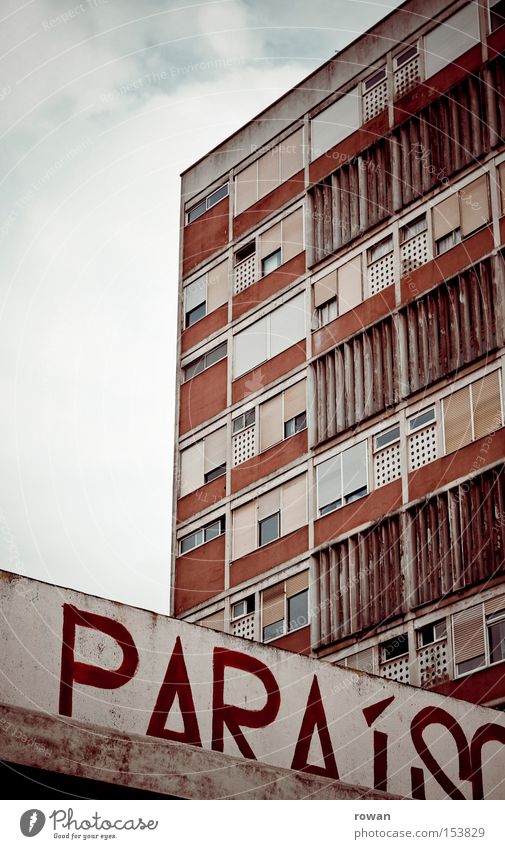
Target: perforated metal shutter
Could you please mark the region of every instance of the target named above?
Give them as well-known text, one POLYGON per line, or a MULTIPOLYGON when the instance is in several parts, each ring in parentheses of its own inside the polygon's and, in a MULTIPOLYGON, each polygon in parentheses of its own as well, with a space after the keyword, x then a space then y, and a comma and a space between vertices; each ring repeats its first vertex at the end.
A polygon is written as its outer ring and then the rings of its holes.
POLYGON ((478 605, 453 615, 454 654, 455 662, 458 664, 477 657, 485 653, 485 640, 483 618, 482 605, 478 605))
POLYGON ((444 416, 445 450, 448 453, 457 450, 470 442, 472 438, 471 421, 471 411, 469 387, 464 387, 443 400, 444 416))
POLYGON ((471 387, 472 399, 472 405, 474 420, 474 438, 477 439, 487 434, 492 432, 501 426, 502 418, 500 392, 500 371, 497 370, 479 380, 474 382, 471 387))
POLYGON ((262 596, 262 625, 264 627, 284 619, 284 582, 280 583, 263 591, 262 596))

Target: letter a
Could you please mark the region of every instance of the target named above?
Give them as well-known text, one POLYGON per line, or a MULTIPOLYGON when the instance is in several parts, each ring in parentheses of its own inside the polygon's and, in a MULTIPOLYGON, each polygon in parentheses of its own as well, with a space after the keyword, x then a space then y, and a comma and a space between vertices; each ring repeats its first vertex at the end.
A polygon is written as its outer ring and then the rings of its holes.
POLYGON ((291 768, 338 780, 339 776, 336 762, 328 729, 327 722, 317 677, 314 675, 294 754, 291 768), (324 760, 325 768, 307 763, 311 741, 316 727, 318 733, 324 760))
POLYGON ((194 703, 180 638, 177 637, 172 655, 168 664, 164 680, 160 689, 147 731, 147 735, 177 741, 196 746, 202 746, 194 703), (178 696, 180 709, 184 724, 184 731, 175 731, 167 729, 165 725, 176 696, 178 696))

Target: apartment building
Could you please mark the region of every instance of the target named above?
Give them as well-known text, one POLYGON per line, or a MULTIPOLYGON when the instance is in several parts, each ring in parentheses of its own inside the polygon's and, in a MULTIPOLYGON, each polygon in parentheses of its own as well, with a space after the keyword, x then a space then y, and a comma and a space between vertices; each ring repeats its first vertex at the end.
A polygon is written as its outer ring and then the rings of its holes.
POLYGON ((182 174, 181 235, 174 550, 172 569, 172 614, 191 622, 488 705, 505 708, 505 562, 504 425, 505 331, 504 277, 505 217, 505 3, 409 0, 182 174))

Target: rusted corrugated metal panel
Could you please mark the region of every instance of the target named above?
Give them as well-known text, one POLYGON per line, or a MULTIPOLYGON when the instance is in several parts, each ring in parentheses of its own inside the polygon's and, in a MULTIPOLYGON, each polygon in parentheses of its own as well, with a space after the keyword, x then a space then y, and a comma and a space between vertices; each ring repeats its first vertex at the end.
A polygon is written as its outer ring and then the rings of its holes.
POLYGON ((407 610, 440 598, 503 573, 505 569, 505 524, 503 520, 505 495, 505 464, 500 465, 460 485, 421 501, 404 513, 399 512, 387 517, 368 529, 339 541, 319 552, 316 557, 316 579, 319 583, 321 628, 318 648, 385 621, 407 610), (412 596, 406 597, 407 575, 409 568, 412 572, 410 584, 414 589, 412 596))
POLYGON ((468 77, 396 128, 389 137, 382 138, 311 189, 314 229, 314 262, 318 262, 390 214, 392 210, 398 211, 501 143, 505 134, 505 111, 502 104, 505 91, 504 57, 498 57, 478 74, 468 77))
POLYGON ((505 530, 503 518, 504 483, 505 479, 504 466, 500 466, 420 503, 408 511, 413 531, 412 537, 413 543, 412 560, 417 599, 416 604, 423 604, 495 576, 505 570, 505 530))
POLYGON ((493 350, 504 343, 503 296, 503 259, 502 255, 486 259, 448 281, 444 281, 439 287, 336 347, 319 358, 314 365, 316 377, 316 442, 320 443, 395 404, 400 400, 400 385, 403 398, 421 390, 493 350), (405 340, 405 358, 400 356, 400 336, 405 340))

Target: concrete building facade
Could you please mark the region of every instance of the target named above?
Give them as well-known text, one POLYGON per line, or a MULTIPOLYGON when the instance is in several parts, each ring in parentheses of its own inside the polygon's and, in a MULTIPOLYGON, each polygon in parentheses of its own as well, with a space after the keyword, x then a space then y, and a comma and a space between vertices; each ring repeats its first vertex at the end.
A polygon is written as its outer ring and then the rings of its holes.
POLYGON ((494 707, 505 707, 505 568, 504 419, 505 61, 505 4, 409 0, 182 174, 176 476, 171 612, 176 618, 494 707))

